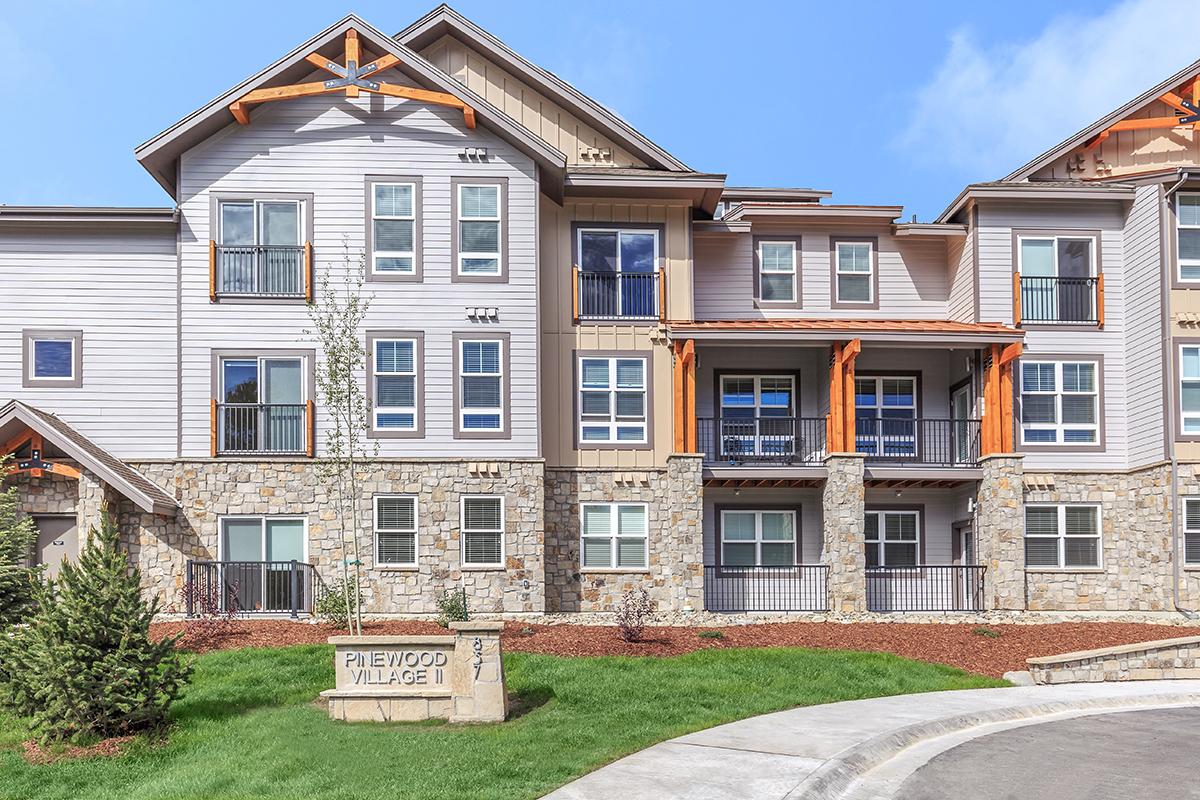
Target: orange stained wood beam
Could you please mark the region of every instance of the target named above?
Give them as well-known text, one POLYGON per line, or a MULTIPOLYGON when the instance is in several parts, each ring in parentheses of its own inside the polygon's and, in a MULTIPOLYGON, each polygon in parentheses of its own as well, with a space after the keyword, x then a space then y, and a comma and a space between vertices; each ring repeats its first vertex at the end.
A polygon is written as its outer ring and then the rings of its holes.
POLYGON ((1105 320, 1105 304, 1104 281, 1104 274, 1100 273, 1097 277, 1096 293, 1097 313, 1097 323, 1099 328, 1103 328, 1105 320))
POLYGON ((276 101, 323 94, 335 93, 342 90, 339 88, 328 89, 323 82, 311 82, 286 86, 263 88, 254 90, 241 97, 237 102, 245 105, 276 101))
POLYGON ((457 108, 462 110, 466 127, 474 129, 476 125, 474 109, 451 94, 385 83, 381 83, 378 90, 378 94, 405 99, 410 99, 437 105, 457 108))
POLYGON ((34 433, 30 428, 10 439, 4 446, 2 452, 0 452, 0 457, 10 454, 14 452, 33 437, 34 433))
POLYGON ((682 356, 683 342, 675 341, 672 348, 674 356, 673 363, 673 446, 674 452, 680 453, 684 452, 684 416, 685 412, 684 397, 684 366, 682 356))
POLYGON ((843 396, 844 407, 843 414, 843 421, 844 431, 842 435, 843 445, 846 452, 853 452, 857 450, 856 441, 856 404, 855 375, 856 359, 862 349, 861 339, 853 339, 843 347, 842 354, 844 363, 843 370, 843 379, 844 383, 843 396))
POLYGON ((579 321, 579 270, 577 265, 572 265, 571 274, 572 323, 576 325, 579 321))
POLYGON ((1014 435, 1015 437, 1013 377, 1015 362, 1023 352, 1023 345, 1020 341, 1006 345, 1001 351, 997 361, 999 368, 999 425, 998 436, 999 452, 1010 453, 1015 451, 1014 435))
POLYGON ((843 416, 844 408, 843 392, 844 390, 842 348, 841 343, 834 343, 833 348, 833 354, 831 359, 829 385, 830 389, 828 422, 827 423, 827 452, 844 452, 843 436, 844 432, 843 416))
POLYGON ((667 318, 666 309, 667 309, 666 286, 666 273, 665 268, 660 267, 658 277, 659 307, 659 319, 660 323, 665 323, 667 318))
POLYGON ((698 452, 697 441, 696 404, 695 349, 694 340, 689 339, 685 341, 682 353, 684 364, 685 408, 684 443, 686 449, 682 452, 694 453, 698 452))
MULTIPOLYGON (((31 438, 30 445, 32 450, 39 452, 39 457, 44 450, 44 440, 41 434, 35 431, 31 438)), ((39 468, 33 468, 29 470, 32 476, 40 478, 43 477, 44 471, 39 468)))
POLYGON ((1200 76, 1193 78, 1191 85, 1191 96, 1193 104, 1200 106, 1200 76))
POLYGON ((305 296, 306 302, 311 304, 314 299, 314 275, 313 250, 311 242, 306 241, 304 247, 304 274, 305 296))
POLYGON ((315 456, 315 402, 311 399, 306 402, 307 425, 305 426, 306 444, 306 455, 311 458, 315 456))
MULTIPOLYGON (((361 50, 357 30, 351 29, 347 31, 345 39, 345 58, 347 67, 353 66, 357 67, 361 59, 361 50)), ((355 98, 360 96, 360 90, 358 86, 346 86, 346 96, 355 98)))
POLYGON ((218 449, 218 413, 217 400, 213 398, 210 405, 210 454, 214 459, 217 455, 218 449))
POLYGON ((216 247, 215 240, 209 240, 209 290, 210 302, 216 302, 216 287, 217 283, 216 278, 216 247))
POLYGON ((1021 278, 1019 272, 1013 272, 1013 321, 1014 327, 1020 327, 1022 320, 1021 287, 1021 278))

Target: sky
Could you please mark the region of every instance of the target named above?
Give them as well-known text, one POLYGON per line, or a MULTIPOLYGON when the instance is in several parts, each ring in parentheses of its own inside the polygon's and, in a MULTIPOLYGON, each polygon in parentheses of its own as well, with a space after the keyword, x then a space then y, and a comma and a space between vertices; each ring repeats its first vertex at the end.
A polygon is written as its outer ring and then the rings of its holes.
MULTIPOLYGON (((932 220, 967 183, 998 179, 1200 56, 1194 37, 1169 33, 1194 29, 1196 0, 910 2, 709 2, 705 0, 606 0, 602 4, 543 0, 455 0, 454 7, 525 56, 612 108, 655 142, 696 170, 727 173, 729 185, 796 186, 832 190, 832 202, 901 205, 920 220, 932 220)), ((0 204, 170 206, 172 201, 136 162, 132 149, 352 11, 387 33, 398 31, 436 5, 435 0, 290 0, 286 4, 261 0, 110 0, 86 2, 0 0, 0 204)))

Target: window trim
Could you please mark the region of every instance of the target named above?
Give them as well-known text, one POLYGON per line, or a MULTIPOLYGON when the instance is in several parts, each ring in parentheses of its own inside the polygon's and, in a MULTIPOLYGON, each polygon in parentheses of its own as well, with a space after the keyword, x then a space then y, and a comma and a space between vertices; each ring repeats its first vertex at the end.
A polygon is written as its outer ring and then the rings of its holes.
MULTIPOLYGON (((884 515, 889 513, 904 514, 915 514, 917 518, 916 532, 917 536, 916 567, 893 567, 888 569, 918 569, 923 566, 929 566, 926 562, 926 507, 924 503, 913 504, 891 503, 879 503, 875 504, 867 503, 864 507, 864 560, 865 558, 865 517, 870 514, 884 515)), ((881 544, 880 553, 881 562, 885 559, 883 544, 889 541, 896 543, 906 543, 910 540, 889 540, 885 539, 886 528, 881 519, 879 529, 880 537, 877 541, 881 544)), ((864 567, 868 569, 888 568, 885 562, 878 567, 864 567)))
MULTIPOLYGON (((1179 197, 1184 196, 1200 196, 1200 191, 1179 191, 1170 199, 1169 206, 1172 219, 1172 234, 1169 239, 1170 256, 1173 262, 1171 272, 1171 287, 1182 289, 1197 288, 1200 284, 1200 279, 1185 279, 1182 275, 1183 261, 1180 256, 1179 239, 1179 232, 1181 228, 1196 229, 1200 226, 1182 226, 1179 221, 1179 197)), ((1200 262, 1196 262, 1196 266, 1200 266, 1200 262)))
MULTIPOLYGON (((879 236, 830 236, 830 308, 838 309, 878 310, 880 306, 879 289, 879 236), (870 244, 870 257, 871 271, 869 275, 870 297, 869 301, 844 301, 839 298, 838 276, 839 272, 838 244, 870 244)), ((846 273, 860 275, 864 273, 846 273)))
POLYGON ((774 240, 763 238, 755 242, 759 266, 758 278, 759 282, 758 289, 759 302, 765 305, 780 303, 794 303, 797 292, 797 264, 799 252, 794 241, 774 240), (792 298, 775 300, 766 298, 763 289, 762 278, 767 275, 790 275, 790 291, 792 298), (768 270, 763 257, 763 248, 768 245, 779 247, 790 248, 791 255, 790 264, 790 269, 772 269, 768 270))
POLYGON ((506 497, 502 494, 473 494, 461 494, 459 501, 459 547, 460 567, 465 570, 505 570, 507 551, 506 545, 507 511, 506 497), (500 503, 500 524, 499 533, 500 553, 499 562, 467 562, 466 557, 466 533, 497 533, 491 529, 468 529, 465 525, 465 503, 466 499, 498 499, 500 503))
POLYGON ((1058 509, 1058 531, 1055 537, 1043 536, 1034 536, 1035 540, 1055 538, 1057 542, 1057 566, 1029 566, 1025 553, 1026 541, 1030 538, 1027 525, 1027 511, 1023 512, 1022 525, 1022 558, 1026 572, 1089 572, 1102 571, 1104 567, 1103 506, 1101 502, 1026 502, 1024 506, 1026 510, 1031 507, 1052 507, 1058 509), (1065 566, 1065 542, 1067 538, 1065 522, 1066 507, 1086 507, 1096 509, 1096 536, 1076 536, 1068 537, 1074 539, 1095 538, 1097 542, 1097 563, 1093 565, 1065 566))
POLYGON ((224 522, 231 520, 259 520, 264 563, 285 563, 283 562, 266 562, 266 520, 294 521, 299 520, 303 525, 303 559, 297 563, 308 563, 310 556, 310 529, 308 514, 279 514, 265 513, 263 514, 229 514, 217 516, 217 538, 218 562, 226 561, 224 529, 224 522))
POLYGON ((588 501, 579 503, 579 539, 580 543, 579 568, 581 573, 648 573, 650 569, 649 536, 650 520, 649 503, 644 501, 588 501), (584 520, 586 507, 607 506, 610 510, 610 517, 614 526, 608 536, 588 536, 585 531, 584 520), (631 536, 620 536, 618 530, 619 506, 639 506, 643 508, 644 531, 641 537, 631 536), (607 567, 584 566, 584 540, 589 539, 607 539, 610 543, 611 566, 607 567), (618 541, 622 539, 642 538, 644 546, 644 566, 618 566, 618 541))
POLYGON ((803 301, 803 253, 801 236, 789 236, 761 235, 752 237, 753 286, 752 291, 754 307, 766 309, 801 309, 803 301), (790 244, 794 245, 793 284, 793 300, 763 300, 761 294, 761 280, 762 272, 761 247, 763 243, 776 244, 790 244))
POLYGON ((1181 539, 1182 553, 1180 553, 1180 561, 1184 566, 1185 569, 1200 569, 1200 560, 1189 561, 1187 558, 1188 547, 1187 542, 1187 537, 1189 533, 1200 536, 1200 527, 1190 532, 1187 526, 1187 517, 1188 519, 1187 506, 1190 503, 1200 503, 1200 495, 1182 495, 1180 499, 1183 501, 1183 512, 1180 516, 1181 520, 1181 539))
POLYGON ((452 398, 454 415, 453 426, 453 439, 512 439, 511 410, 511 336, 509 332, 478 333, 474 332, 456 332, 452 334, 453 352, 452 398), (499 341, 501 345, 501 404, 500 415, 501 429, 494 430, 463 429, 461 424, 462 420, 462 393, 461 389, 462 347, 463 342, 499 341))
MULTIPOLYGON (((247 192, 210 192, 210 226, 208 238, 220 245, 221 239, 221 205, 228 202, 258 203, 275 201, 299 203, 301 207, 298 214, 299 232, 299 245, 301 246, 312 239, 314 193, 262 191, 247 192)), ((255 214, 256 231, 258 213, 256 209, 255 214)))
MULTIPOLYGON (((1025 355, 1015 362, 1016 378, 1013 382, 1015 436, 1015 449, 1019 452, 1042 453, 1073 453, 1104 452, 1106 448, 1106 430, 1104 376, 1104 358, 1102 354, 1087 354, 1035 353, 1026 351, 1025 355), (1091 444, 1073 443, 1024 443, 1024 428, 1021 422, 1023 377, 1022 366, 1024 362, 1060 362, 1076 363, 1095 362, 1097 372, 1097 441, 1091 444)), ((1061 368, 1057 372, 1061 376, 1061 368)))
MULTIPOLYGON (((923 438, 920 433, 920 421, 923 417, 923 371, 885 370, 858 370, 855 374, 855 380, 876 380, 877 394, 882 397, 882 381, 890 379, 895 380, 912 380, 914 384, 914 413, 913 419, 914 443, 913 457, 918 462, 923 456, 923 438)), ((855 452, 858 452, 857 447, 858 427, 856 421, 856 433, 855 452)), ((855 409, 857 414, 857 392, 855 386, 855 409)), ((883 409, 883 405, 877 405, 872 408, 883 409)), ((899 508, 897 505, 888 508, 899 508)))
POLYGON ((425 437, 425 381, 424 332, 407 330, 369 330, 366 334, 366 395, 371 422, 367 437, 373 439, 417 439, 425 437), (374 366, 376 341, 391 341, 394 340, 414 340, 414 366, 415 372, 414 391, 415 410, 414 429, 377 428, 375 422, 375 371, 374 366))
MULTIPOLYGON (((1098 229, 1023 228, 1013 229, 1011 240, 1012 274, 1020 274, 1021 262, 1020 240, 1025 238, 1034 239, 1060 238, 1077 239, 1092 238, 1091 261, 1091 278, 1099 277, 1103 271, 1102 242, 1102 231, 1098 229)), ((1048 321, 1029 323, 1031 329, 1044 330, 1071 330, 1075 331, 1096 329, 1098 323, 1048 321)), ((1012 303, 1010 297, 1008 322, 1012 322, 1012 303)), ((1026 327, 1026 321, 1022 321, 1021 327, 1026 327)))
POLYGON ((585 350, 573 350, 573 399, 572 410, 574 422, 573 444, 575 450, 649 450, 654 448, 654 397, 653 386, 654 352, 646 350, 628 351, 604 350, 599 351, 585 350), (623 441, 583 441, 582 436, 582 359, 642 359, 645 365, 644 378, 645 412, 644 419, 645 439, 639 442, 623 441))
POLYGON ((452 283, 507 283, 509 278, 508 227, 509 214, 507 177, 451 177, 451 207, 452 213, 450 278, 452 283), (497 186, 499 190, 499 272, 492 274, 461 274, 460 269, 460 188, 464 186, 497 186))
POLYGON ((373 494, 372 504, 373 566, 377 569, 413 569, 418 567, 420 559, 420 526, 419 519, 420 503, 419 498, 416 494, 393 493, 373 494), (413 503, 413 526, 411 531, 396 529, 386 529, 384 533, 412 533, 414 542, 414 558, 412 562, 382 562, 379 555, 379 499, 410 499, 413 503))
POLYGON ((1176 442, 1200 442, 1200 433, 1188 433, 1184 431, 1183 420, 1182 395, 1183 373, 1182 364, 1183 348, 1188 347, 1200 347, 1200 337, 1176 337, 1171 338, 1174 362, 1173 368, 1174 384, 1171 390, 1173 406, 1172 411, 1176 425, 1175 438, 1176 442))
POLYGON ((714 508, 717 520, 717 532, 715 544, 715 562, 716 566, 740 570, 785 568, 803 564, 802 509, 800 505, 749 504, 747 505, 719 505, 714 508), (793 516, 793 558, 791 563, 784 565, 762 565, 761 560, 761 546, 764 541, 771 543, 781 543, 785 540, 763 540, 761 519, 763 513, 785 513, 793 516), (731 540, 736 544, 754 543, 755 547, 755 565, 730 565, 724 561, 725 529, 725 516, 730 513, 753 513, 755 517, 755 540, 731 540))
POLYGON ((364 177, 364 210, 365 226, 364 235, 366 258, 365 281, 370 282, 423 283, 423 220, 422 213, 423 181, 421 176, 372 174, 364 177), (411 185, 413 189, 413 270, 409 273, 379 272, 375 271, 374 228, 374 188, 375 184, 396 185, 411 185))
POLYGON ((23 329, 21 333, 22 345, 22 388, 81 388, 83 384, 83 329, 23 329), (68 377, 35 377, 34 370, 35 341, 70 341, 72 348, 71 362, 72 366, 72 375, 68 377))

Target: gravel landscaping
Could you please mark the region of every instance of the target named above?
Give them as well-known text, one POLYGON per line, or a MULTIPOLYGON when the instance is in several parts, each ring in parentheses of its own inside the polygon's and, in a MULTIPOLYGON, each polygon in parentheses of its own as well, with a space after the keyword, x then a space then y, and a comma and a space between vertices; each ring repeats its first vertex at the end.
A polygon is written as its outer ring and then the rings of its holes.
MULTIPOLYGON (((568 656, 633 655, 671 656, 699 650, 738 647, 801 647, 890 653, 916 660, 951 665, 967 671, 997 677, 1008 671, 1026 669, 1025 658, 1180 636, 1200 635, 1200 627, 1181 627, 1139 623, 1101 622, 1046 623, 1040 625, 911 623, 904 624, 796 622, 716 627, 647 627, 644 642, 626 643, 612 626, 551 625, 509 621, 501 638, 506 651, 568 656), (720 631, 719 637, 711 633, 701 636, 701 631, 720 631)), ((201 651, 247 647, 269 647, 324 642, 328 636, 342 632, 326 625, 274 620, 237 621, 209 637, 186 636, 184 646, 201 651)), ((364 634, 416 635, 446 632, 434 623, 425 621, 383 621, 364 623, 364 634)), ((162 635, 187 629, 186 622, 166 622, 153 625, 152 634, 162 635)))

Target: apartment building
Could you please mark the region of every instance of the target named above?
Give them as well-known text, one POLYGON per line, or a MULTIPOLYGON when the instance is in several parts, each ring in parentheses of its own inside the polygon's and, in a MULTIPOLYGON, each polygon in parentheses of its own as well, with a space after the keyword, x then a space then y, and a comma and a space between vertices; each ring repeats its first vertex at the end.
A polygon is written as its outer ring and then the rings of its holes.
POLYGON ((170 208, 0 207, 0 272, 10 309, 0 332, 0 443, 15 456, 10 476, 41 532, 35 557, 51 570, 75 553, 104 506, 115 515, 148 588, 182 611, 192 586, 218 587, 219 600, 247 613, 302 614, 341 570, 346 533, 359 541, 368 611, 380 614, 430 613, 443 589, 464 587, 478 613, 608 612, 627 588, 645 587, 661 611, 840 613, 1017 610, 1168 611, 1200 602, 1200 291, 1200 166, 1199 62, 1000 180, 969 185, 933 223, 905 222, 902 205, 842 205, 818 189, 727 187, 724 175, 693 170, 620 118, 444 5, 392 37, 350 15, 137 148, 136 157, 174 201, 170 208), (323 355, 307 307, 362 266, 370 308, 361 332, 374 455, 364 466, 358 532, 337 516, 318 472, 331 422, 316 386, 323 355))

